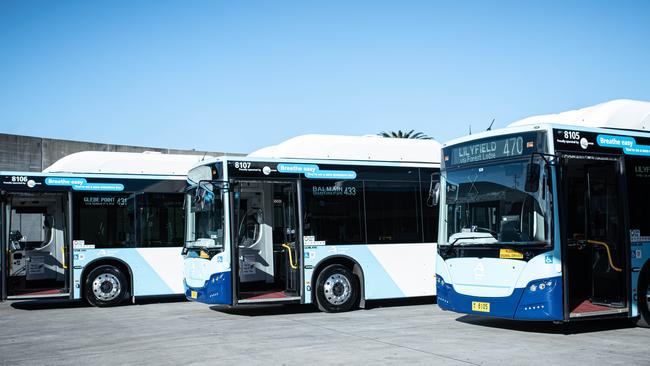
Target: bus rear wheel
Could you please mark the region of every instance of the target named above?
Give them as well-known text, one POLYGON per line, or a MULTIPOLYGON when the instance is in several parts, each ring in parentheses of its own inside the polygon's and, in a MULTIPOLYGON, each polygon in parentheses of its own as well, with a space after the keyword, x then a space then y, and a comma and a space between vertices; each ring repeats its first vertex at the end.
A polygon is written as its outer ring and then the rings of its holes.
POLYGON ((326 312, 342 312, 350 310, 356 304, 359 294, 359 287, 357 279, 349 269, 342 265, 335 264, 327 267, 320 272, 317 278, 316 285, 316 298, 319 309, 326 312))
POLYGON ((109 265, 102 265, 92 270, 86 278, 85 285, 85 298, 89 304, 98 307, 108 307, 118 305, 124 301, 128 292, 128 286, 126 277, 121 270, 116 267, 109 265))
POLYGON ((646 268, 643 275, 640 279, 638 295, 638 302, 639 318, 638 325, 642 327, 650 327, 650 268, 646 268))

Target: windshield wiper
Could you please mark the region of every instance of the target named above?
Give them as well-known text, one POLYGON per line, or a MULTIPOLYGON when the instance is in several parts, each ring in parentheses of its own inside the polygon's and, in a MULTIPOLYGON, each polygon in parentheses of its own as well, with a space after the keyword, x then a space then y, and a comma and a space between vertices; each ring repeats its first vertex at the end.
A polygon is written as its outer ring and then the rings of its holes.
POLYGON ((525 248, 536 247, 545 247, 550 245, 550 243, 538 242, 524 241, 520 241, 522 242, 497 242, 491 245, 500 245, 498 246, 514 249, 525 247, 525 248))
MULTIPOLYGON (((552 244, 547 243, 539 242, 495 242, 491 243, 467 243, 463 245, 466 246, 476 248, 504 248, 508 249, 521 250, 529 248, 541 248, 548 247, 552 244)), ((447 251, 447 255, 449 254, 456 241, 460 239, 478 239, 476 238, 469 237, 467 238, 459 238, 452 243, 447 251)))
POLYGON ((462 239, 467 239, 471 240, 480 239, 485 239, 485 237, 459 237, 450 243, 446 244, 447 248, 446 256, 447 255, 449 255, 451 251, 458 241, 462 239))

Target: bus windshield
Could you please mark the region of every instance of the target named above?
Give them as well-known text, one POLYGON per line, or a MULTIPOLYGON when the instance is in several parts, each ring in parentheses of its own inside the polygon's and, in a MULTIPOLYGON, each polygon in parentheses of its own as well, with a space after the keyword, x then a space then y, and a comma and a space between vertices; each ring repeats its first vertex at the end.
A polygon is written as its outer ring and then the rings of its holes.
POLYGON ((544 164, 536 161, 532 164, 530 160, 517 161, 478 167, 454 169, 446 172, 445 196, 448 210, 444 211, 447 234, 440 244, 461 245, 486 245, 551 245, 550 236, 550 204, 548 188, 548 178, 543 169, 539 170, 535 180, 531 183, 529 170, 531 165, 544 164))
POLYGON ((200 184, 188 190, 186 195, 187 231, 185 243, 185 247, 191 249, 204 249, 212 251, 219 251, 223 250, 224 244, 224 221, 223 204, 221 196, 221 189, 209 182, 200 182, 200 184))

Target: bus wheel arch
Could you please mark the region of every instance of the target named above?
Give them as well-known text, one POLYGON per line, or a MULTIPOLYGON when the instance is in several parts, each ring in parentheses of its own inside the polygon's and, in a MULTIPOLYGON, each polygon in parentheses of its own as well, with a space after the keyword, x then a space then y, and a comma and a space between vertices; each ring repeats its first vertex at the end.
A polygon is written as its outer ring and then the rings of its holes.
POLYGON ((114 258, 102 258, 94 261, 85 266, 80 278, 80 293, 82 298, 92 305, 99 307, 113 306, 122 303, 128 299, 133 299, 133 274, 130 266, 120 259, 114 258), (120 296, 114 300, 108 302, 104 302, 89 295, 91 276, 96 277, 95 270, 99 269, 100 267, 104 269, 103 272, 108 272, 106 275, 112 279, 124 282, 124 287, 120 296))
POLYGON ((638 306, 639 318, 638 325, 644 327, 650 327, 650 304, 648 299, 650 288, 650 262, 647 262, 642 269, 639 276, 637 296, 638 302, 638 306))
POLYGON ((328 311, 318 302, 318 293, 319 289, 318 283, 319 275, 330 266, 337 265, 345 267, 353 276, 356 281, 356 288, 358 292, 354 303, 352 307, 357 306, 361 308, 365 308, 365 279, 363 270, 360 264, 350 257, 341 255, 330 257, 320 262, 316 265, 311 278, 312 288, 311 297, 312 295, 312 303, 316 304, 321 311, 328 311))

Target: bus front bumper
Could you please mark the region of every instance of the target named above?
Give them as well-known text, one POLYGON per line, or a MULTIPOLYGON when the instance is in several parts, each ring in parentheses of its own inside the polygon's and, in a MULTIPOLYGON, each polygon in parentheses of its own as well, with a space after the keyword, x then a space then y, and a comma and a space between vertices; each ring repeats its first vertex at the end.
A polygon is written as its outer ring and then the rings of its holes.
POLYGON ((445 282, 441 277, 437 275, 437 304, 442 309, 462 313, 511 319, 553 321, 563 321, 562 286, 561 277, 556 277, 531 281, 524 288, 515 288, 511 295, 503 297, 483 297, 460 294, 454 289, 453 285, 445 282))
POLYGON ((202 287, 192 287, 188 286, 186 281, 184 281, 185 295, 188 300, 200 302, 208 304, 213 304, 232 305, 232 283, 231 272, 214 273, 205 283, 202 287))

